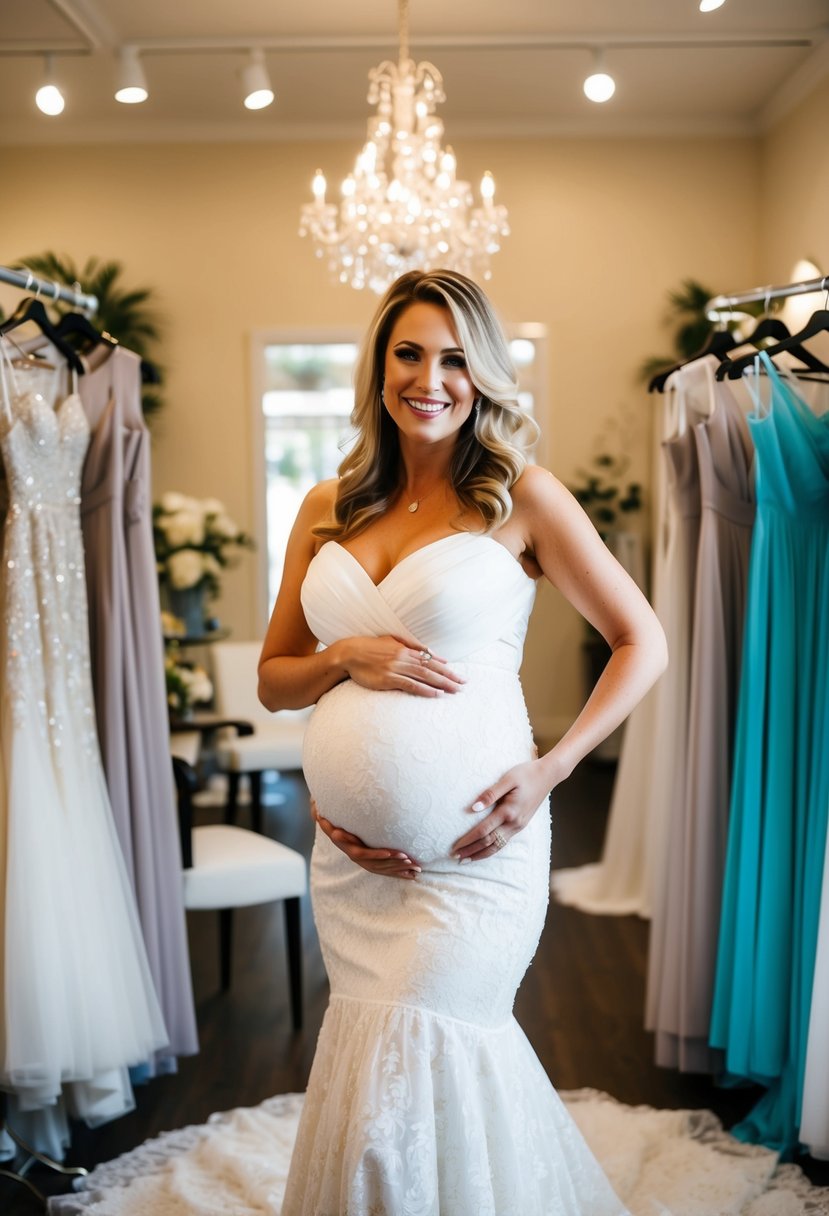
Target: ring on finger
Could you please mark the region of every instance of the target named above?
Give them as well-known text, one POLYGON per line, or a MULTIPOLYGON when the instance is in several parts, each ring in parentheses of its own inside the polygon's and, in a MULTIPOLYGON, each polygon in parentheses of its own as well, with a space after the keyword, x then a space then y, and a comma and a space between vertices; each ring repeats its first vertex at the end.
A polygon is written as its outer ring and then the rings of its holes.
POLYGON ((430 663, 433 657, 429 650, 423 649, 418 652, 418 656, 422 665, 426 666, 430 663))
POLYGON ((507 844, 507 840, 501 832, 496 829, 493 833, 493 841, 498 848, 501 849, 507 844))

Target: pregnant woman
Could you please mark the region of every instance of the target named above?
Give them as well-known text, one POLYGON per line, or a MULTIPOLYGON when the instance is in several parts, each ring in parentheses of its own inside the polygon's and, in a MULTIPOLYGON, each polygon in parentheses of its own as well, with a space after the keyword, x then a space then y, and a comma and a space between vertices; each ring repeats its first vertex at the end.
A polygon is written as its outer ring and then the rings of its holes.
POLYGON ((515 992, 535 951, 545 917, 549 876, 549 793, 631 710, 665 666, 664 637, 644 597, 615 561, 574 499, 551 474, 526 462, 536 427, 518 408, 516 376, 501 328, 481 288, 455 272, 437 271, 402 275, 382 299, 356 368, 354 423, 358 434, 335 479, 311 490, 297 517, 260 664, 260 698, 271 710, 316 705, 306 736, 304 766, 318 824, 311 869, 314 911, 331 987, 282 1209, 284 1216, 617 1216, 624 1211, 511 1015, 515 992), (607 639, 613 654, 580 716, 551 752, 537 756, 517 673, 537 579, 551 581, 607 639))

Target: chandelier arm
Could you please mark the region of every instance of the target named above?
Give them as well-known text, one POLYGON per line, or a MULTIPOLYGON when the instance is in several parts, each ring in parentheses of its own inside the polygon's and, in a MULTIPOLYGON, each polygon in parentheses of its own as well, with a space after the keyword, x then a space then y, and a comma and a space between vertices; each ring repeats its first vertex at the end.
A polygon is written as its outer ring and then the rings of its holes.
POLYGON ((409 36, 408 13, 408 0, 398 0, 399 47, 399 58, 401 65, 409 59, 409 36))

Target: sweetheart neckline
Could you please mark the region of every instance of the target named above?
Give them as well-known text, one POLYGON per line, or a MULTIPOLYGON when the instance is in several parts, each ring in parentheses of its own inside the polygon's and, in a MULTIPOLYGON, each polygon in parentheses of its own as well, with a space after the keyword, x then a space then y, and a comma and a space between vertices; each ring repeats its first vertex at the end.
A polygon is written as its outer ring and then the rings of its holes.
POLYGON ((374 588, 378 589, 405 563, 411 559, 438 545, 461 538, 479 540, 489 542, 502 551, 530 584, 535 585, 536 581, 524 569, 519 560, 515 558, 505 546, 490 536, 478 533, 461 531, 455 532, 426 543, 400 559, 379 582, 375 583, 358 558, 341 543, 335 540, 326 541, 320 548, 316 556, 328 545, 333 545, 348 556, 374 588))
MULTIPOLYGON (((76 401, 81 408, 84 418, 86 417, 79 391, 73 391, 66 396, 56 405, 47 405, 56 418, 61 415, 68 404, 76 401)), ((11 415, 11 422, 3 435, 4 439, 9 436, 20 426, 24 426, 25 420, 20 414, 12 412, 7 401, 5 405, 11 415)), ((28 389, 21 393, 14 394, 15 404, 23 397, 35 391, 28 389)))

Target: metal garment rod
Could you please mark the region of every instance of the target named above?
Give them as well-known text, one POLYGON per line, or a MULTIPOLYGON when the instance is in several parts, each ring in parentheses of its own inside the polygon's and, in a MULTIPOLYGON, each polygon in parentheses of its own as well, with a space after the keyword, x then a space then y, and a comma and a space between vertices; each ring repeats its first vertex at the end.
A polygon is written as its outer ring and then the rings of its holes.
POLYGON ((93 313, 97 310, 98 304, 97 297, 61 285, 53 281, 39 278, 27 270, 15 270, 0 265, 0 282, 5 282, 25 291, 33 291, 36 295, 66 302, 83 311, 93 313))
POLYGON ((770 286, 754 288, 749 291, 731 295, 720 295, 709 300, 706 306, 706 312, 709 320, 717 320, 722 312, 737 308, 743 304, 761 302, 803 294, 820 292, 829 289, 829 275, 819 278, 778 286, 770 286))

